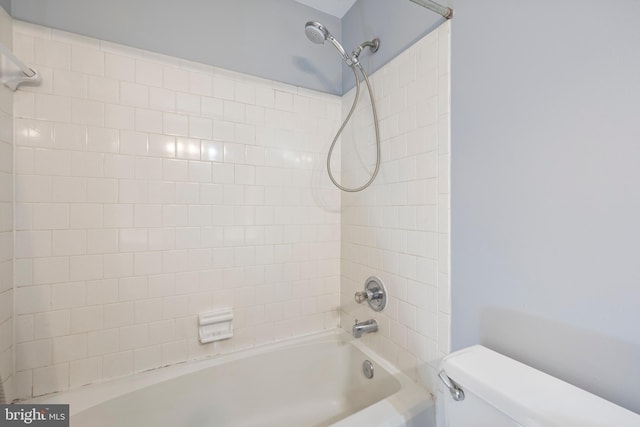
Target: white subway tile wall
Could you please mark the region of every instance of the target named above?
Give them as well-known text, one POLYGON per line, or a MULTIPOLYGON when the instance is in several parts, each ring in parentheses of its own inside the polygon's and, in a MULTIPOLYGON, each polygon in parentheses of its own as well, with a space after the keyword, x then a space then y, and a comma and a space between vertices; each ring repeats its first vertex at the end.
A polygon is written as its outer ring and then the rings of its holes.
MULTIPOLYGON (((14 153, 13 142, 13 93, 4 85, 0 83, 0 380, 5 400, 9 401, 13 400, 14 368, 14 353, 13 260, 14 255, 13 238, 13 160, 14 153)), ((13 23, 9 15, 0 6, 0 43, 11 49, 13 42, 13 23)), ((0 57, 0 79, 4 80, 6 76, 16 70, 4 57, 0 57)), ((34 250, 41 250, 38 236, 34 236, 38 241, 33 244, 34 250)))
MULTIPOLYGON (((349 331, 355 320, 376 319, 380 326, 379 333, 362 336, 365 342, 417 381, 430 386, 438 359, 449 351, 449 162, 449 98, 450 25, 448 21, 373 74, 371 79, 378 108, 382 146, 382 163, 379 175, 371 187, 360 193, 342 193, 341 296, 341 324, 349 331), (363 289, 365 281, 372 274, 382 279, 390 295, 387 308, 379 313, 373 313, 366 303, 356 305, 353 293, 363 289)), ((347 186, 357 186, 367 181, 375 164, 375 137, 370 107, 362 102, 342 139, 342 163, 336 163, 347 186)), ((354 94, 354 89, 343 99, 343 115, 351 106, 354 94)))
MULTIPOLYGON (((339 323, 340 239, 340 194, 331 185, 324 170, 324 152, 341 115, 341 98, 29 24, 14 20, 14 52, 41 72, 44 83, 38 87, 24 87, 15 94, 15 227, 16 345, 15 390, 17 398, 26 398, 102 381, 199 357, 241 349, 284 338, 336 327, 339 323), (197 338, 197 312, 228 305, 234 308, 234 339, 201 346, 197 338)), ((12 99, 5 89, 0 89, 0 116, 3 132, 0 141, 0 314, 0 371, 3 381, 12 381, 12 277, 11 140, 12 99)))
MULTIPOLYGON (((11 93, 0 88, 1 115, 0 156, 0 309, 0 374, 10 397, 26 398, 98 382, 199 357, 231 351, 336 326, 340 322, 347 331, 356 319, 377 318, 381 332, 362 339, 415 379, 429 386, 437 359, 449 351, 449 22, 443 25, 371 76, 379 109, 383 164, 374 186, 359 194, 341 194, 328 183, 323 158, 343 115, 351 105, 353 91, 341 98, 16 21, 4 15, 12 30, 0 36, 24 60, 35 65, 44 77, 42 86, 11 93), (234 306, 236 331, 234 339, 204 346, 197 342, 196 317, 200 311, 223 306, 234 306), (353 295, 373 273, 383 278, 391 295, 388 307, 379 315, 353 302, 353 295)), ((333 159, 337 176, 350 186, 365 182, 376 158, 370 107, 362 102, 333 159)))

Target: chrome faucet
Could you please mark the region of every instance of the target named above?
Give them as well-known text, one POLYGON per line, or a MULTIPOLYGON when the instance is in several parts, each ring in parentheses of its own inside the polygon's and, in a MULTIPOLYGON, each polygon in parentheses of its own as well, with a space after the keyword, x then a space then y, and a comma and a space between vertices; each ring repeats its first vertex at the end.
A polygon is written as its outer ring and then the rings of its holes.
POLYGON ((368 333, 376 332, 378 329, 378 325, 376 320, 372 319, 362 322, 358 323, 357 318, 352 328, 352 333, 355 338, 360 338, 363 334, 368 333))

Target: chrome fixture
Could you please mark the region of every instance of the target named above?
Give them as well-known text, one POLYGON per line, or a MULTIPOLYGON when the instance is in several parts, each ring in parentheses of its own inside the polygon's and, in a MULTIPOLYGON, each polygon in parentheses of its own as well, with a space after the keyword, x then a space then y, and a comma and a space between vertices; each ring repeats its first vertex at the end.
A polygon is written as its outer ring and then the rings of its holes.
POLYGON ((444 370, 441 370, 438 375, 440 379, 449 390, 454 401, 461 401, 465 399, 464 391, 448 376, 444 370))
POLYGON ((368 360, 365 360, 362 365, 363 373, 365 377, 369 379, 373 378, 374 374, 374 367, 372 362, 368 360))
POLYGON ((336 49, 347 65, 351 66, 355 63, 349 58, 345 50, 342 46, 331 34, 323 25, 317 22, 310 21, 305 24, 305 33, 308 39, 314 43, 319 44, 324 44, 324 41, 329 40, 333 45, 336 49))
POLYGON ((378 51, 380 44, 380 40, 377 38, 375 38, 370 41, 366 41, 362 43, 358 46, 352 51, 352 57, 356 59, 357 60, 359 56, 364 49, 368 47, 372 53, 374 53, 378 51))
POLYGON ((0 54, 4 55, 9 60, 19 68, 20 74, 10 77, 2 83, 13 91, 17 89, 20 84, 27 83, 37 86, 41 81, 40 74, 35 70, 27 66, 14 55, 10 50, 0 43, 0 54))
POLYGON ((454 11, 452 8, 443 6, 433 1, 429 0, 411 0, 411 1, 432 11, 439 14, 447 19, 451 19, 454 15, 454 11))
POLYGON ((355 338, 360 338, 364 334, 372 333, 378 331, 378 326, 377 322, 373 319, 358 323, 357 318, 352 328, 352 333, 355 338))
POLYGON ((380 279, 374 276, 370 276, 365 282, 364 291, 356 292, 354 296, 355 301, 359 304, 366 301, 375 312, 381 311, 385 308, 387 300, 387 293, 383 283, 380 279))
POLYGON ((351 56, 348 56, 344 48, 322 24, 317 22, 310 21, 305 24, 305 33, 308 39, 314 43, 319 44, 324 44, 324 41, 329 40, 336 49, 342 58, 349 66, 356 65, 360 62, 358 60, 360 53, 368 46, 373 54, 378 50, 380 43, 379 39, 376 38, 370 41, 365 41, 353 50, 351 56))
POLYGON ((373 182, 379 171, 381 154, 379 128, 376 106, 372 88, 367 75, 359 61, 359 56, 364 48, 369 48, 373 54, 379 49, 380 42, 377 38, 370 41, 366 41, 362 43, 353 50, 350 57, 342 46, 323 25, 317 22, 310 21, 305 24, 305 33, 309 40, 317 44, 324 44, 324 41, 329 40, 352 71, 356 81, 356 92, 353 104, 346 118, 335 135, 328 152, 327 159, 327 169, 329 177, 334 185, 344 192, 358 192, 367 188, 373 182), (360 96, 360 85, 361 81, 357 71, 361 73, 364 78, 372 105, 372 110, 374 126, 376 138, 376 163, 375 168, 369 180, 364 184, 355 188, 346 187, 337 182, 332 173, 330 162, 333 151, 338 140, 344 129, 352 116, 360 96))

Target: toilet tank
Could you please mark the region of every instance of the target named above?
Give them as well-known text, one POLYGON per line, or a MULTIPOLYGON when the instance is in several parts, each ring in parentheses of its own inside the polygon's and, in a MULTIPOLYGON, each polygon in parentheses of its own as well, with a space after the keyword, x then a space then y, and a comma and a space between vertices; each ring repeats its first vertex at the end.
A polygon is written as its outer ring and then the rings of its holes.
POLYGON ((464 399, 456 401, 445 385, 439 396, 444 401, 440 408, 444 408, 444 419, 447 427, 627 427, 640 427, 640 415, 636 414, 588 392, 482 346, 477 345, 455 352, 445 357, 441 366, 441 377, 453 387, 457 387, 463 391, 464 399))

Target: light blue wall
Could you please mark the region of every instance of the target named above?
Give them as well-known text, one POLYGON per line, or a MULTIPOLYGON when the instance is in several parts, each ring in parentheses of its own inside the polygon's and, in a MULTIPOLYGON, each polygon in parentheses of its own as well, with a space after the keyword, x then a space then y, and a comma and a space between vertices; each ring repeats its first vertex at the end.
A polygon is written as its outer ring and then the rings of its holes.
POLYGON ((519 2, 508 0, 456 0, 452 32, 452 339, 454 349, 477 343, 486 344, 636 411, 640 412, 640 182, 640 2, 633 0, 579 0, 519 2))
MULTIPOLYGON (((343 45, 349 53, 362 42, 378 37, 381 41, 379 51, 372 55, 367 49, 360 55, 360 60, 369 74, 374 72, 441 24, 445 19, 430 11, 407 0, 398 1, 380 0, 359 0, 354 5, 345 15, 342 20, 343 45)), ((352 72, 344 64, 343 69, 343 92, 347 92, 355 84, 352 72)), ((447 4, 447 0, 443 0, 441 4, 447 4)))
POLYGON ((291 0, 218 0, 212 1, 190 0, 181 1, 169 0, 21 0, 13 4, 13 16, 18 19, 199 62, 332 93, 342 93, 341 65, 329 47, 322 48, 308 41, 304 34, 304 24, 310 20, 321 21, 331 28, 336 37, 341 37, 340 20, 291 0))
MULTIPOLYGON (((374 55, 364 52, 360 58, 368 73, 372 73, 439 25, 443 18, 409 1, 359 0, 341 20, 291 0, 220 0, 212 1, 138 0, 133 2, 125 0, 21 0, 14 4, 12 13, 15 18, 34 23, 237 71, 335 94, 342 94, 354 85, 352 74, 330 45, 321 46, 312 44, 304 35, 304 24, 311 19, 324 24, 349 52, 363 41, 378 37, 382 42, 380 50, 374 55)), ((10 0, 0 0, 1 4, 10 4, 10 0)))

